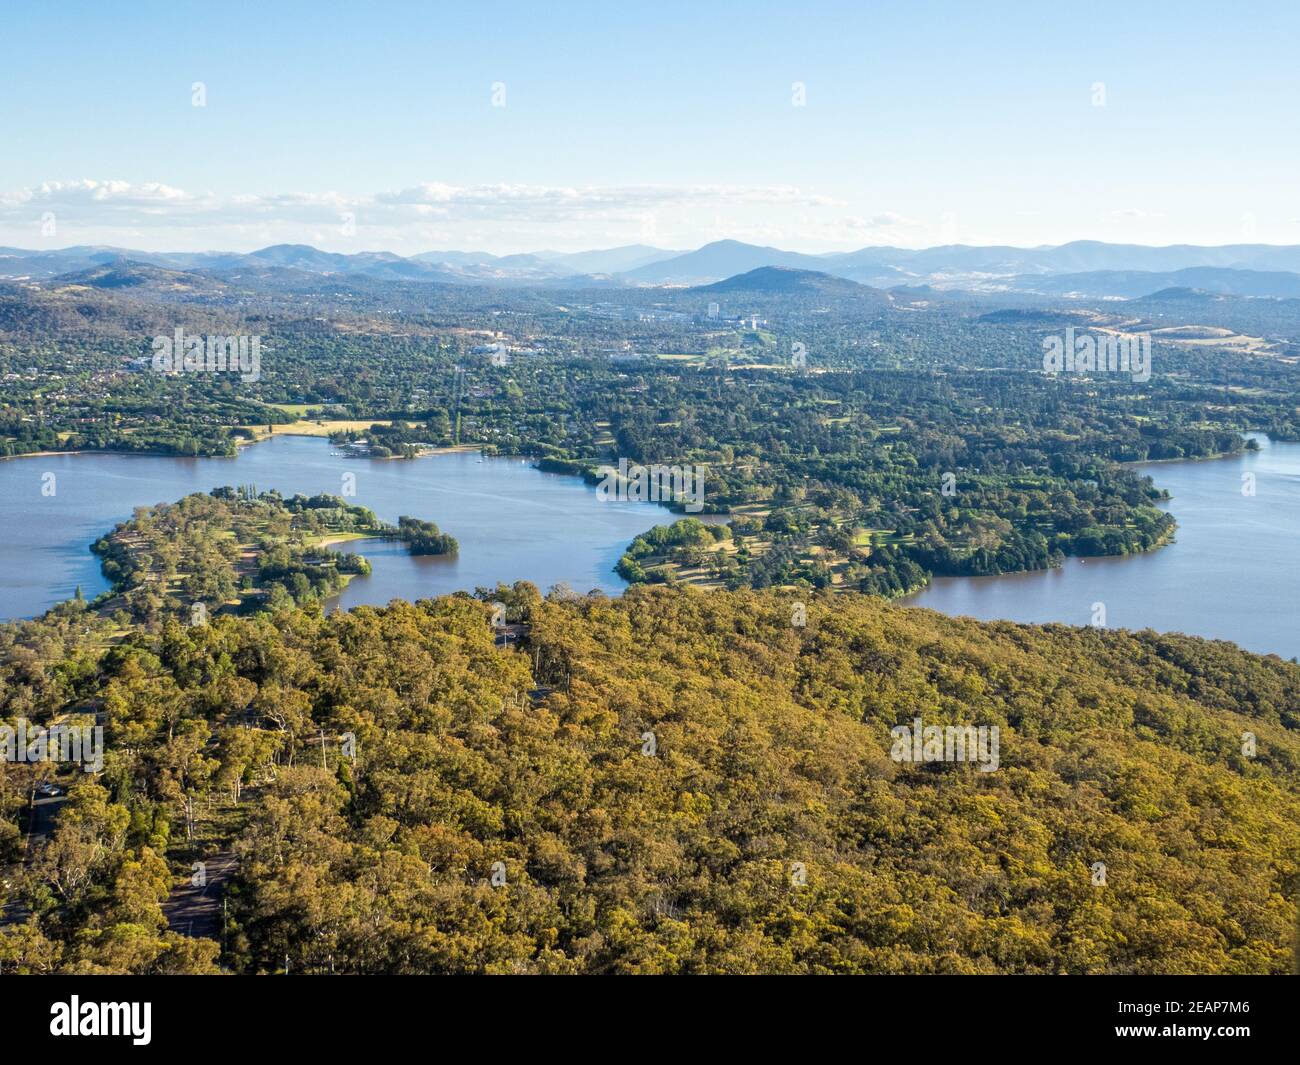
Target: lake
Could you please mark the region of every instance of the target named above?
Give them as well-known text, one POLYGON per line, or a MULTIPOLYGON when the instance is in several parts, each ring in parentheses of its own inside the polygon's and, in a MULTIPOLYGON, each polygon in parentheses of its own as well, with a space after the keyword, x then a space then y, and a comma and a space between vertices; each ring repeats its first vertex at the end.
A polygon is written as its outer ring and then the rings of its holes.
POLYGON ((1179 520, 1176 542, 1149 553, 1123 558, 1067 559, 1059 570, 980 578, 935 578, 929 587, 902 601, 960 617, 1085 625, 1092 622, 1095 603, 1104 604, 1107 627, 1185 632, 1233 641, 1252 651, 1300 657, 1300 443, 1275 443, 1256 435, 1261 450, 1234 457, 1200 461, 1151 463, 1135 466, 1173 495, 1166 507, 1179 520), (1244 474, 1253 474, 1255 495, 1243 495, 1244 474))
MULTIPOLYGON (((250 484, 285 494, 343 494, 345 473, 357 479, 354 500, 391 523, 404 514, 436 522, 461 542, 457 557, 411 557, 400 543, 370 540, 342 546, 371 559, 373 574, 353 580, 337 600, 343 607, 433 596, 524 579, 545 590, 562 581, 581 593, 596 588, 615 594, 625 586, 612 567, 635 535, 678 516, 653 504, 597 500, 594 488, 574 477, 537 471, 530 461, 459 452, 400 462, 341 457, 324 439, 281 436, 243 449, 237 459, 90 454, 31 457, 0 462, 0 525, 6 532, 0 552, 0 617, 33 617, 81 587, 89 599, 107 587, 88 545, 140 507, 225 485, 250 484), (42 493, 52 473, 54 495, 42 493)), ((1104 605, 1108 627, 1173 630, 1235 641, 1250 650, 1300 656, 1300 564, 1295 553, 1300 521, 1300 445, 1259 440, 1261 451, 1225 459, 1140 465, 1173 495, 1168 506, 1180 521, 1176 542, 1146 555, 1066 561, 1059 570, 984 578, 939 578, 905 603, 982 619, 1090 624, 1097 603, 1104 605), (1243 474, 1254 475, 1255 495, 1243 495, 1243 474)))
POLYGON ((411 557, 400 543, 370 540, 341 545, 338 550, 355 550, 373 561, 372 575, 354 579, 337 600, 342 607, 427 597, 527 579, 544 591, 562 581, 581 593, 596 588, 615 594, 626 585, 612 569, 630 541, 653 525, 671 522, 680 516, 656 504, 597 500, 595 490, 577 477, 540 472, 526 459, 485 457, 465 451, 410 460, 382 460, 342 457, 322 438, 280 436, 243 449, 237 458, 184 458, 90 453, 0 460, 0 524, 6 535, 0 550, 0 618, 30 617, 73 595, 78 584, 88 599, 109 587, 88 545, 141 507, 226 485, 255 485, 260 492, 273 488, 284 494, 343 494, 345 474, 355 475, 355 496, 348 498, 394 524, 402 514, 433 521, 461 543, 458 557, 411 557), (53 483, 54 495, 43 495, 42 486, 53 483))

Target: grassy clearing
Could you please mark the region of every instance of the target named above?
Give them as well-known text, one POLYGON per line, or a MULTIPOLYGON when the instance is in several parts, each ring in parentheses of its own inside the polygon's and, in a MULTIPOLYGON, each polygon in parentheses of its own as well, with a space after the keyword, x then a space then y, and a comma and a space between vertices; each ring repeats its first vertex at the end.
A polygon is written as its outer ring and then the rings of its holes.
POLYGON ((367 419, 363 420, 318 420, 272 425, 268 433, 268 426, 243 426, 261 440, 271 436, 295 436, 326 437, 335 432, 352 431, 356 432, 368 430, 373 425, 390 425, 391 421, 379 419, 367 419))
POLYGON ((288 414, 300 417, 305 417, 309 410, 320 408, 321 404, 305 404, 307 403, 295 404, 267 403, 265 405, 276 409, 288 414))

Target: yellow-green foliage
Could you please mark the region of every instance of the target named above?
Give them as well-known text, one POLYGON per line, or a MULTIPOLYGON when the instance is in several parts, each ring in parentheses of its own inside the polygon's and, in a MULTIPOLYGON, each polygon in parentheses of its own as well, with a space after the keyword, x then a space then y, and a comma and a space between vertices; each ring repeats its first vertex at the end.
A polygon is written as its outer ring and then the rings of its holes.
POLYGON ((1290 968, 1300 864, 1300 667, 1203 639, 974 622, 853 596, 808 600, 805 626, 792 625, 791 595, 640 588, 618 598, 540 598, 529 585, 497 592, 532 632, 519 651, 494 647, 489 606, 465 595, 326 617, 311 609, 190 628, 170 624, 155 648, 115 651, 102 692, 109 712, 109 773, 125 796, 213 788, 230 804, 230 780, 243 779, 247 825, 232 843, 241 860, 226 964, 242 972, 275 969, 355 972, 1284 973, 1290 968), (999 726, 1000 768, 987 774, 968 764, 892 762, 889 728, 920 716, 927 722, 999 726), (356 736, 355 761, 338 747, 345 733, 356 736), (1257 736, 1256 756, 1242 754, 1242 732, 1257 736), (313 739, 328 736, 327 769, 313 739), (1106 865, 1105 885, 1093 884, 1095 862, 1106 865))

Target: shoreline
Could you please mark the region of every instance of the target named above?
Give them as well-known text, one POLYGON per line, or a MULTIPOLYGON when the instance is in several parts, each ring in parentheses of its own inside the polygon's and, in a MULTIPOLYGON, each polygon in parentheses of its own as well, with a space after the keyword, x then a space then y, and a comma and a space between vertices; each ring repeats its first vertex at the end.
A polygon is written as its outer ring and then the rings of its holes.
MULTIPOLYGON (((236 438, 236 455, 211 454, 185 455, 163 451, 145 451, 121 449, 98 449, 46 450, 10 455, 0 455, 0 461, 36 458, 87 455, 117 455, 131 457, 183 459, 234 459, 242 449, 273 439, 269 434, 254 439, 236 438)), ((483 445, 473 444, 460 444, 427 449, 413 459, 437 455, 481 451, 483 445)), ((277 437, 290 436, 307 439, 319 439, 328 445, 328 437, 317 433, 286 433, 273 434, 277 437)), ((389 456, 378 461, 405 460, 405 456, 389 456)), ((526 458, 529 456, 496 456, 505 458, 512 457, 526 458)))
POLYGON ((114 455, 127 457, 186 459, 235 459, 237 455, 206 454, 194 455, 183 455, 169 452, 110 449, 79 449, 62 451, 42 451, 0 456, 0 461, 14 460, 31 458, 88 455, 114 455))
POLYGON ((1256 449, 1242 448, 1241 450, 1230 452, 1223 452, 1207 455, 1157 459, 1149 459, 1125 461, 1116 464, 1128 468, 1150 465, 1215 461, 1238 457, 1253 453, 1259 453, 1262 449, 1256 449))
MULTIPOLYGON (((357 542, 362 540, 385 539, 381 535, 370 533, 365 534, 351 533, 340 533, 327 536, 320 539, 311 544, 311 548, 326 548, 343 543, 357 542)), ((346 575, 350 577, 356 575, 346 575)))
POLYGON ((72 455, 88 454, 93 452, 79 450, 74 450, 70 451, 43 451, 29 452, 18 454, 0 456, 1 460, 13 460, 26 458, 49 457, 54 457, 72 455))
MULTIPOLYGON (((1148 557, 1177 542, 1179 529, 1175 527, 1148 548, 1125 555, 1071 556, 1063 561, 1064 565, 1081 564, 1086 560, 1106 564, 1148 557)), ((24 455, 3 456, 7 458, 28 458, 100 453, 169 458, 228 458, 232 456, 184 456, 164 453, 91 449, 83 450, 31 452, 24 455)), ((1184 462, 1204 462, 1241 457, 1253 450, 1258 455, 1264 448, 1242 450, 1211 455, 1118 463, 1127 467, 1184 462)), ((891 601, 908 607, 933 587, 933 581, 940 577, 931 573, 923 584, 891 597, 891 601)), ((979 577, 959 575, 946 579, 978 583, 994 577, 1029 577, 1043 575, 1058 567, 1048 567, 1044 570, 1019 570, 979 577)), ((479 444, 459 444, 427 449, 415 458, 439 455, 475 452, 483 455, 483 446, 479 444)), ((313 545, 325 549, 336 549, 340 545, 359 540, 383 538, 362 534, 332 534, 313 545)), ((665 512, 668 523, 690 515, 679 513, 661 503, 648 514, 652 525, 660 523, 654 519, 665 512)), ((328 438, 309 432, 300 433, 287 432, 274 435, 319 439, 328 447, 328 438)), ((237 439, 239 450, 268 439, 268 434, 252 439, 237 439)), ((535 463, 538 456, 518 455, 493 455, 497 457, 535 463)), ((1167 512, 1177 503, 1169 496, 1154 504, 1167 512)), ((688 579, 684 582, 705 587, 712 583, 708 578, 701 580, 688 579)), ((567 471, 563 471, 568 478, 576 477, 579 483, 587 483, 581 473, 567 471)), ((1257 434, 1265 448, 1272 441, 1265 434, 1257 434)), ((852 590, 839 586, 833 590, 839 595, 852 590)), ((734 519, 734 515, 717 515, 723 521, 734 519)))

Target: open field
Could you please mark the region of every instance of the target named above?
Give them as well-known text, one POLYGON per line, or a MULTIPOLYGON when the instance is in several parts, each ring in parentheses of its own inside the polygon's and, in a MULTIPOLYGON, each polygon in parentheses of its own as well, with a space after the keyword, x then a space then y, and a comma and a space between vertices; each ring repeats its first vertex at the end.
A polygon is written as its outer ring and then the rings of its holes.
POLYGON ((242 427, 254 433, 259 440, 271 436, 296 436, 327 437, 334 432, 359 432, 367 430, 373 425, 390 425, 391 421, 376 419, 362 420, 316 420, 274 425, 268 426, 251 425, 242 427))

